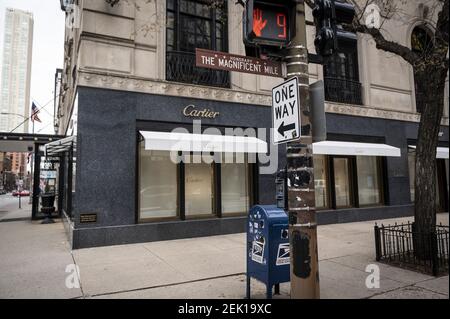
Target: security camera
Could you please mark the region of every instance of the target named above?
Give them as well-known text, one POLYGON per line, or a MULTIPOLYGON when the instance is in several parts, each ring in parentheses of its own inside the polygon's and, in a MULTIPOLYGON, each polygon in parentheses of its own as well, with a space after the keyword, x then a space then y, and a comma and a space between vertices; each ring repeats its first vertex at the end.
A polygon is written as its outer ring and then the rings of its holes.
POLYGON ((31 152, 33 151, 33 146, 28 146, 28 151, 31 152))

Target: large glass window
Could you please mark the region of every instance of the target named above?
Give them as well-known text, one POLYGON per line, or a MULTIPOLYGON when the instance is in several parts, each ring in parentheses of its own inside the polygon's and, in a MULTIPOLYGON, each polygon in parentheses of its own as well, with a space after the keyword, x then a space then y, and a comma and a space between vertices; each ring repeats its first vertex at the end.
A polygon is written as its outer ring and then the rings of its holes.
POLYGON ((202 160, 202 155, 191 155, 185 164, 185 213, 186 217, 213 215, 214 211, 214 164, 207 164, 213 160, 211 159, 207 159, 204 155, 202 160))
POLYGON ((334 172, 335 191, 336 201, 336 208, 345 207, 351 207, 351 189, 349 167, 349 158, 333 158, 334 172))
POLYGON ((221 166, 221 184, 222 206, 222 215, 231 214, 242 214, 247 213, 250 207, 249 184, 249 174, 247 160, 243 163, 237 163, 236 158, 237 157, 232 154, 225 157, 234 159, 233 163, 226 163, 224 155, 221 166))
POLYGON ((380 204, 382 200, 381 194, 380 183, 380 178, 378 166, 378 161, 376 157, 358 156, 357 159, 357 169, 358 185, 359 203, 361 206, 377 204, 380 204))
POLYGON ((145 150, 145 142, 140 142, 139 171, 139 206, 138 210, 140 223, 163 219, 179 219, 202 218, 241 215, 246 215, 252 203, 251 191, 253 187, 253 179, 246 155, 221 154, 222 158, 221 163, 215 162, 216 154, 209 155, 193 153, 184 156, 182 163, 176 163, 171 160, 170 152, 145 150))
POLYGON ((327 185, 326 162, 326 156, 320 155, 316 155, 314 158, 314 166, 315 188, 315 196, 316 208, 321 209, 328 207, 328 196, 327 185))
POLYGON ((139 194, 140 212, 139 218, 142 220, 153 218, 172 218, 177 216, 178 212, 177 206, 178 201, 177 165, 170 159, 170 152, 162 151, 144 150, 144 143, 141 143, 139 172, 140 190, 139 194))
POLYGON ((362 105, 361 86, 359 79, 358 60, 357 41, 347 41, 341 48, 341 52, 334 54, 328 58, 324 67, 324 74, 325 96, 327 101, 362 105))

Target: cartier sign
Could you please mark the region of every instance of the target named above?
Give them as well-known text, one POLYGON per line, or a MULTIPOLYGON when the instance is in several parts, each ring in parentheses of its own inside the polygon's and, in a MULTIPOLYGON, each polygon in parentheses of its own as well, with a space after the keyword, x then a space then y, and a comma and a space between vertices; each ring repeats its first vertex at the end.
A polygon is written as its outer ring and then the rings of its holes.
POLYGON ((216 112, 206 108, 204 109, 200 109, 198 108, 194 105, 187 105, 183 110, 183 112, 184 116, 188 117, 201 118, 207 118, 214 119, 220 116, 220 112, 216 112))
POLYGON ((209 50, 201 49, 196 48, 196 66, 206 68, 229 71, 234 71, 246 73, 277 77, 285 77, 285 64, 277 62, 250 57, 209 50))

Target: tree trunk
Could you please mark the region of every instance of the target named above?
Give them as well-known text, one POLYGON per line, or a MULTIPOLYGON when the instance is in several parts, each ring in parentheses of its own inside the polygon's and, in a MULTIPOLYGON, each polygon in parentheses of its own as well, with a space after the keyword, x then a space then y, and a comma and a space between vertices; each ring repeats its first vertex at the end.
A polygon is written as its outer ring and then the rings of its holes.
POLYGON ((422 235, 417 235, 414 241, 415 245, 414 249, 417 256, 422 259, 431 259, 431 254, 430 247, 431 233, 435 231, 436 225, 436 214, 438 210, 438 204, 436 198, 436 155, 441 121, 443 113, 445 83, 447 71, 433 67, 429 67, 420 72, 416 73, 416 81, 420 87, 420 91, 424 93, 423 99, 424 103, 419 127, 415 165, 416 169, 415 192, 415 232, 422 235))

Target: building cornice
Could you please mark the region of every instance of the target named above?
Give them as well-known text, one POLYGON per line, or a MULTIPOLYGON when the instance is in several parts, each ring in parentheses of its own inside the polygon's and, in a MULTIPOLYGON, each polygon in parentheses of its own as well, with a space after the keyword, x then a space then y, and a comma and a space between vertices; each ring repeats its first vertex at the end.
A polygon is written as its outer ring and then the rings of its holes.
MULTIPOLYGON (((270 107, 272 102, 272 98, 270 94, 257 93, 232 89, 215 88, 203 86, 185 84, 156 80, 145 79, 133 76, 119 75, 90 70, 79 70, 78 85, 82 86, 134 92, 151 94, 203 99, 210 99, 218 101, 257 105, 270 107)), ((419 123, 421 114, 395 111, 375 108, 366 106, 342 104, 338 103, 326 102, 326 112, 336 114, 373 118, 386 119, 419 123)), ((443 118, 442 125, 449 126, 449 118, 443 118)))
POLYGON ((272 97, 270 95, 239 90, 219 88, 204 86, 184 84, 180 83, 145 79, 133 76, 123 75, 118 76, 111 74, 89 70, 83 70, 79 72, 79 85, 83 86, 103 88, 116 90, 129 91, 152 94, 162 95, 177 96, 190 98, 209 99, 226 102, 249 104, 253 104, 265 106, 270 106, 272 97))

